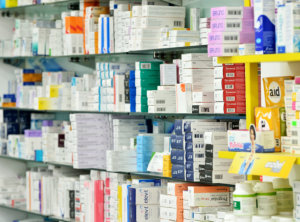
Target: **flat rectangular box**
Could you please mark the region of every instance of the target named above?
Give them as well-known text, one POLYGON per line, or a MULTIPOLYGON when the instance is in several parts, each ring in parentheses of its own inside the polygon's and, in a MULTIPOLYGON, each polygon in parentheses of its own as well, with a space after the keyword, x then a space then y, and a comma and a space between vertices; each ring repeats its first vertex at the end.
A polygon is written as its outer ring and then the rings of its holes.
MULTIPOLYGON (((162 19, 158 17, 143 17, 138 19, 142 20, 141 21, 141 27, 144 28, 159 28, 167 26, 172 28, 184 28, 185 24, 185 19, 183 18, 168 18, 162 19)), ((138 28, 140 26, 135 26, 138 28)))
POLYGON ((175 209, 179 209, 183 207, 183 197, 181 196, 174 196, 161 194, 160 197, 160 206, 163 207, 171 208, 175 209))
POLYGON ((157 17, 162 18, 160 17, 165 17, 169 18, 170 17, 174 17, 175 14, 177 16, 175 17, 185 18, 185 7, 171 6, 165 6, 147 5, 143 5, 142 8, 142 16, 145 17, 157 17))
POLYGON ((196 60, 192 61, 187 61, 182 63, 182 68, 185 69, 192 69, 209 68, 213 68, 213 64, 211 60, 209 61, 199 61, 196 60))
POLYGON ((213 76, 214 74, 214 69, 210 68, 204 68, 206 69, 201 68, 199 69, 182 69, 182 76, 191 76, 196 75, 213 76))
POLYGON ((214 92, 193 92, 193 103, 205 103, 214 102, 214 92))
POLYGON ((245 102, 246 100, 245 95, 245 91, 243 90, 232 91, 230 90, 216 90, 214 96, 215 94, 215 101, 218 102, 245 102))
POLYGON ((160 69, 160 64, 162 64, 162 62, 154 61, 139 61, 141 62, 136 62, 135 67, 136 70, 155 70, 159 71, 160 69))
POLYGON ((225 102, 224 105, 224 113, 227 114, 245 114, 246 112, 246 103, 244 102, 225 102))
POLYGON ((148 107, 148 112, 151 113, 175 113, 176 111, 176 107, 175 103, 174 106, 173 106, 166 104, 165 106, 157 105, 154 106, 150 105, 148 107))
POLYGON ((254 31, 252 32, 243 31, 239 32, 212 32, 208 34, 208 44, 242 44, 253 43, 255 39, 255 35, 254 31))
POLYGON ((158 205, 137 205, 136 208, 136 220, 140 222, 154 222, 159 221, 160 217, 160 206, 158 205))
MULTIPOLYGON (((230 151, 243 152, 250 152, 251 150, 251 145, 249 131, 241 130, 229 130, 228 133, 228 150, 230 151)), ((262 153, 275 152, 275 147, 274 132, 272 131, 257 131, 256 134, 256 142, 259 146, 260 147, 255 149, 257 153, 262 153)))
POLYGON ((209 206, 213 207, 216 206, 225 206, 230 204, 229 199, 229 191, 230 191, 228 187, 215 186, 213 187, 201 187, 197 186, 199 187, 188 187, 189 195, 190 193, 189 202, 189 206, 192 207, 205 206, 209 206))
POLYGON ((146 188, 136 188, 136 194, 135 198, 136 202, 136 205, 141 205, 154 204, 158 204, 159 202, 161 191, 162 191, 160 187, 148 187, 146 188))
POLYGON ((182 196, 184 190, 187 191, 189 186, 194 186, 197 184, 193 183, 189 183, 173 182, 169 182, 167 185, 167 193, 168 195, 177 196, 182 196))
POLYGON ((192 108, 192 113, 197 114, 213 113, 215 112, 214 109, 214 103, 212 102, 209 103, 207 102, 203 103, 193 103, 192 108))
POLYGON ((221 78, 232 79, 238 78, 245 79, 245 67, 243 66, 225 66, 223 67, 218 67, 214 68, 214 78, 221 79, 221 78))
POLYGON ((212 32, 225 32, 244 31, 253 31, 254 33, 253 19, 221 19, 217 20, 217 19, 211 21, 211 27, 210 27, 212 32))
POLYGON ((225 132, 205 132, 204 135, 204 143, 207 144, 219 145, 228 144, 227 131, 223 131, 225 132))
POLYGON ((212 61, 212 59, 207 56, 209 55, 202 53, 190 53, 188 54, 182 54, 181 58, 182 60, 182 62, 193 61, 212 61))
POLYGON ((222 19, 231 18, 235 19, 236 18, 253 19, 254 16, 252 7, 217 7, 211 9, 211 19, 222 19))
POLYGON ((208 56, 211 57, 229 56, 235 56, 239 55, 239 45, 237 44, 215 44, 213 45, 208 45, 208 56))

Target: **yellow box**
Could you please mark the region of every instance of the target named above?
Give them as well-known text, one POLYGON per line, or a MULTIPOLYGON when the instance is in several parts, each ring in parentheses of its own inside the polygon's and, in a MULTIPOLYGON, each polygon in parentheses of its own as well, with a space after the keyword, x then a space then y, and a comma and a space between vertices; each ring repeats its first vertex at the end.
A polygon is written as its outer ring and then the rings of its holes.
POLYGON ((263 131, 266 130, 272 130, 274 131, 275 143, 275 152, 281 152, 281 140, 280 115, 279 108, 271 108, 257 107, 255 110, 256 126, 258 129, 263 131))
POLYGON ((15 7, 19 6, 18 5, 18 0, 6 0, 6 8, 15 7))
POLYGON ((292 76, 288 76, 286 77, 275 77, 263 78, 264 93, 265 97, 266 106, 269 107, 284 107, 285 105, 284 98, 285 94, 284 85, 284 80, 294 79, 293 78, 292 76))
POLYGON ((118 222, 122 222, 122 186, 119 185, 118 188, 118 222))
POLYGON ((38 100, 38 110, 49 110, 51 109, 51 105, 52 103, 51 98, 41 97, 39 97, 38 100))
POLYGON ((172 171, 170 170, 165 171, 164 169, 163 173, 163 177, 170 177, 171 179, 172 175, 172 171))
POLYGON ((63 86, 59 85, 51 85, 50 88, 50 98, 58 98, 59 96, 59 89, 63 86))

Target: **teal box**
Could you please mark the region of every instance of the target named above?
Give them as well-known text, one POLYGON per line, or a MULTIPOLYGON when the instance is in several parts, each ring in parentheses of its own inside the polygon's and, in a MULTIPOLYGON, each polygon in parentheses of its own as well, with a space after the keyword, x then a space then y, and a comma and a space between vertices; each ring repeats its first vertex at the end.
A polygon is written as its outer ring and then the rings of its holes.
POLYGON ((138 79, 158 79, 156 78, 160 79, 160 71, 158 70, 137 70, 135 73, 135 78, 138 79))

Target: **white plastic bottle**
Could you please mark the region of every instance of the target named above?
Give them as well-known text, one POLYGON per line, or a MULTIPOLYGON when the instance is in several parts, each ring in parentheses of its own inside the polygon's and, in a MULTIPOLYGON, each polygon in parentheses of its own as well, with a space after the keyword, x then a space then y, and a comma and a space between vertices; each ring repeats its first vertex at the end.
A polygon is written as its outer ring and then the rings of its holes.
POLYGON ((292 211, 293 209, 293 192, 292 188, 289 183, 288 179, 278 178, 277 178, 273 180, 273 186, 276 192, 277 200, 277 208, 278 212, 287 211, 292 211))
POLYGON ((233 194, 233 196, 234 214, 237 215, 248 216, 255 215, 257 211, 256 206, 256 194, 253 190, 251 184, 247 183, 239 183, 237 184, 236 185, 236 189, 233 194))
POLYGON ((271 219, 270 218, 269 216, 264 216, 254 215, 252 218, 252 222, 260 222, 267 219, 271 219))
POLYGON ((272 216, 277 214, 277 204, 276 193, 274 189, 273 188, 273 184, 270 182, 260 182, 255 185, 254 189, 257 194, 257 199, 258 215, 261 215, 272 216))

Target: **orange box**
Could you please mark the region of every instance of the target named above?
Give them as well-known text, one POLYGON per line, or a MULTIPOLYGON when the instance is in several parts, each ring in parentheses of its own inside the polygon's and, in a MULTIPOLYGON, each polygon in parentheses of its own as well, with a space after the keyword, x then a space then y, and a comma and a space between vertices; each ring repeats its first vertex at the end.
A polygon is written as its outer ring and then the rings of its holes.
POLYGON ((230 188, 229 187, 221 186, 194 186, 188 189, 192 191, 190 192, 197 193, 217 193, 226 192, 230 192, 230 188))
POLYGON ((16 107, 16 103, 12 102, 10 103, 2 103, 2 107, 16 107))
MULTIPOLYGON (((167 186, 167 191, 168 195, 179 196, 183 196, 183 192, 184 190, 188 190, 188 187, 191 186, 197 186, 197 184, 193 183, 183 183, 177 182, 179 183, 175 182, 169 182, 167 186)), ((199 187, 199 184, 198 185, 199 187)))
POLYGON ((23 74, 23 82, 42 82, 42 74, 36 73, 27 73, 23 74))
POLYGON ((65 30, 66 34, 83 34, 84 32, 84 21, 83 17, 75 16, 67 16, 69 17, 65 17, 65 30))

